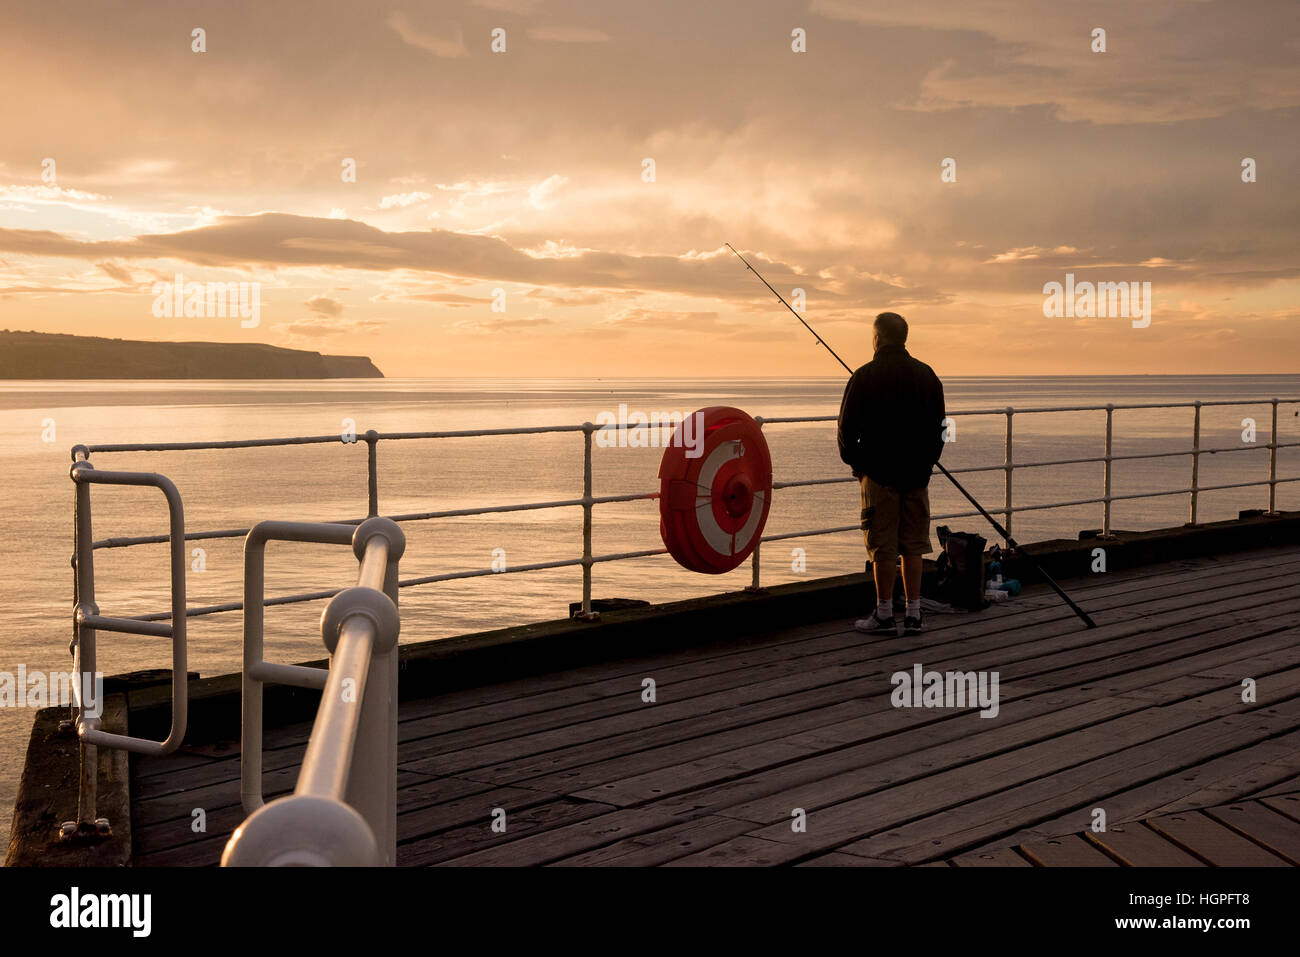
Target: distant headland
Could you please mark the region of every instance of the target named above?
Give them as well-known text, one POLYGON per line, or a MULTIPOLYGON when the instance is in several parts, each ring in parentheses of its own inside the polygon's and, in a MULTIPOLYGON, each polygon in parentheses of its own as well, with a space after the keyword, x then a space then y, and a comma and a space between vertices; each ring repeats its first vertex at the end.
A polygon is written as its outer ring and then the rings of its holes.
POLYGON ((260 379, 383 378, 383 374, 367 356, 335 356, 256 343, 172 342, 129 340, 60 334, 0 330, 0 379, 260 379))

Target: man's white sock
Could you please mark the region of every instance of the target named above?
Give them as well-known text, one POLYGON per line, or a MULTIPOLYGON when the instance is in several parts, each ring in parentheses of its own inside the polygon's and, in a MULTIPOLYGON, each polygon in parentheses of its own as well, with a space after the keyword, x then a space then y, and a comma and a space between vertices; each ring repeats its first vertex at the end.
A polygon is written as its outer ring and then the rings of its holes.
POLYGON ((915 618, 920 617, 921 611, 921 601, 918 599, 914 601, 910 600, 906 602, 906 607, 905 616, 915 618))
POLYGON ((882 620, 887 621, 894 616, 892 601, 878 601, 876 612, 877 617, 882 620))

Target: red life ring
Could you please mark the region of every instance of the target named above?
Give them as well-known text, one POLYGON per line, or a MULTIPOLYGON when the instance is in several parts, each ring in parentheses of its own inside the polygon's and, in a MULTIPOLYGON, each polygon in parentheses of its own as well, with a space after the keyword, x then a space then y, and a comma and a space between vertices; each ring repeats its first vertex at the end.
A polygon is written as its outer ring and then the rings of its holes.
POLYGON ((742 410, 729 407, 708 407, 694 413, 677 426, 661 460, 659 472, 661 536, 671 556, 687 569, 709 574, 722 574, 739 566, 757 546, 770 509, 772 478, 770 453, 759 424, 742 410))

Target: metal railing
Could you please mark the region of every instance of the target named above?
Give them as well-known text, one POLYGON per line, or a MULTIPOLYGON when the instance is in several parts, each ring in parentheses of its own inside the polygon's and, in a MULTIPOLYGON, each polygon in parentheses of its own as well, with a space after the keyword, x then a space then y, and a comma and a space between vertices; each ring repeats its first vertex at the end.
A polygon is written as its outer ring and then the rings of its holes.
POLYGON ((248 533, 245 550, 245 612, 241 760, 241 798, 248 819, 231 835, 222 858, 223 866, 392 866, 395 862, 398 653, 397 573, 405 542, 401 529, 391 520, 372 517, 358 526, 321 523, 261 522, 248 533), (351 545, 360 563, 358 585, 335 594, 323 613, 320 633, 331 658, 328 670, 263 661, 263 594, 265 545, 270 540, 351 545), (322 697, 293 795, 262 803, 262 693, 265 682, 322 689, 322 697))
MULTIPOLYGON (((245 647, 245 701, 256 699, 265 680, 322 688, 327 678, 310 670, 261 662, 261 624, 263 607, 333 598, 339 589, 266 597, 261 592, 260 545, 247 555, 244 601, 189 608, 184 603, 184 541, 238 538, 301 526, 265 524, 258 527, 185 532, 179 498, 172 483, 159 474, 98 472, 88 464, 92 454, 220 450, 337 443, 348 439, 335 434, 281 438, 201 442, 109 444, 74 447, 73 479, 78 485, 74 644, 81 668, 95 667, 94 629, 172 637, 174 729, 164 743, 104 735, 93 721, 79 721, 82 743, 82 829, 95 826, 93 782, 86 780, 96 742, 144 753, 167 753, 185 733, 185 618, 242 610, 255 636, 245 647), (94 603, 93 549, 170 543, 173 581, 172 610, 125 618, 101 618, 94 603), (170 534, 91 540, 88 483, 155 485, 163 490, 173 511, 170 534)), ((1111 535, 1112 502, 1187 494, 1191 523, 1199 520, 1199 496, 1208 491, 1268 486, 1267 510, 1275 513, 1277 485, 1300 480, 1300 475, 1278 476, 1278 449, 1300 447, 1278 441, 1278 405, 1300 405, 1300 398, 1261 398, 1188 402, 970 409, 949 412, 950 417, 994 416, 1006 419, 1002 463, 949 469, 953 474, 1003 472, 1003 503, 989 506, 1010 532, 1014 515, 1027 512, 1100 504, 1103 536, 1111 535), (1020 462, 1013 460, 1014 416, 1066 412, 1105 412, 1104 454, 1020 462), (1120 410, 1192 409, 1192 447, 1184 449, 1119 455, 1114 453, 1114 414, 1120 410), (1101 495, 1064 501, 1018 505, 1013 500, 1015 470, 1101 464, 1101 495), (1201 447, 1201 411, 1206 407, 1264 405, 1271 407, 1269 443, 1214 448, 1201 447), (1113 493, 1114 463, 1189 455, 1190 486, 1126 494, 1113 493), (1200 459, 1203 455, 1269 449, 1268 478, 1208 486, 1200 483, 1200 459)), ((398 588, 463 579, 572 567, 582 568, 582 604, 577 616, 590 621, 600 617, 592 611, 593 569, 600 564, 667 554, 664 547, 595 555, 592 544, 593 515, 596 506, 658 499, 658 492, 594 495, 592 474, 593 436, 604 431, 671 428, 673 422, 591 424, 466 430, 354 434, 352 440, 367 443, 367 517, 311 526, 326 541, 343 541, 346 531, 379 515, 378 442, 572 433, 583 436, 582 495, 551 501, 426 511, 386 516, 393 523, 566 508, 582 509, 582 556, 496 568, 456 570, 398 580, 395 566, 384 590, 395 603, 398 588)), ((761 545, 767 542, 860 531, 858 523, 764 535, 751 556, 751 589, 761 587, 761 545)), ((850 475, 773 482, 774 491, 855 482, 850 475)), ((757 418, 761 427, 836 422, 836 415, 757 418)), ((931 516, 934 522, 973 517, 979 513, 969 510, 931 516)), ((250 812, 260 805, 261 796, 245 786, 244 799, 250 812)), ((246 760, 260 761, 260 741, 246 750, 246 760)), ((258 780, 246 766, 245 781, 258 780)))
MULTIPOLYGON (((949 468, 953 474, 1003 472, 1003 503, 989 506, 1010 532, 1016 513, 1101 504, 1102 535, 1110 536, 1112 502, 1188 494, 1192 524, 1199 520, 1198 499, 1203 492, 1268 485, 1268 512, 1276 511, 1276 485, 1300 480, 1300 476, 1277 477, 1278 449, 1300 447, 1300 442, 1279 443, 1276 429, 1279 404, 1300 404, 1300 397, 1160 403, 1085 405, 1020 408, 1008 407, 950 411, 949 417, 997 416, 1005 419, 1004 455, 1001 464, 949 468), (1014 416, 1065 412, 1105 412, 1104 454, 1017 463, 1013 457, 1014 416), (1187 449, 1114 455, 1114 413, 1121 410, 1193 409, 1193 446, 1187 449), (1101 495, 1062 501, 1016 505, 1013 498, 1015 470, 1101 463, 1101 495), (1264 405, 1271 407, 1270 442, 1210 449, 1200 446, 1201 410, 1206 407, 1264 405), (1177 456, 1191 457, 1190 486, 1126 494, 1112 493, 1114 463, 1177 456), (1206 486, 1199 483, 1199 463, 1202 455, 1265 449, 1270 450, 1268 479, 1206 486)), ((500 570, 491 568, 459 570, 401 580, 400 588, 468 578, 580 566, 582 570, 582 617, 591 618, 593 567, 605 563, 667 554, 663 547, 595 555, 592 546, 593 512, 596 506, 657 499, 657 492, 595 496, 592 481, 593 435, 603 431, 671 428, 676 422, 654 421, 642 424, 614 423, 445 431, 379 433, 373 430, 355 437, 367 444, 367 515, 379 515, 378 442, 571 433, 583 435, 583 495, 560 500, 405 513, 388 515, 396 523, 563 508, 582 508, 583 551, 581 557, 516 565, 500 570)), ((340 434, 282 438, 204 442, 115 444, 89 447, 92 453, 189 451, 339 443, 340 434)), ((857 523, 764 535, 752 556, 752 587, 759 588, 761 543, 861 530, 857 523)), ((850 476, 774 481, 774 490, 857 482, 850 476)), ((756 418, 761 426, 836 422, 836 415, 756 418)), ((106 539, 95 543, 96 548, 122 547, 167 541, 166 536, 142 536, 106 539)), ((186 533, 187 540, 234 538, 248 534, 248 528, 186 533)), ((243 603, 233 602, 188 609, 189 617, 241 610, 243 603)), ((267 599, 269 605, 329 598, 334 592, 322 591, 267 599)), ((968 510, 931 516, 936 522, 976 516, 979 512, 968 510)), ((168 620, 168 612, 140 616, 147 621, 168 620)), ((358 524, 365 519, 342 519, 342 524, 358 524)))
POLYGON ((175 751, 185 736, 188 704, 186 624, 186 565, 183 503, 175 485, 163 475, 150 473, 95 470, 83 445, 73 448, 73 464, 70 473, 75 489, 73 637, 71 647, 74 656, 73 719, 79 741, 79 784, 77 821, 62 822, 60 834, 63 838, 110 833, 111 822, 97 814, 97 747, 115 748, 148 755, 161 755, 175 751), (170 546, 171 608, 170 623, 102 615, 95 599, 93 530, 90 490, 92 484, 155 487, 163 493, 169 511, 169 534, 164 539, 170 546), (97 630, 169 638, 172 646, 172 724, 166 739, 157 741, 103 731, 100 716, 101 702, 88 702, 87 690, 98 675, 97 630))

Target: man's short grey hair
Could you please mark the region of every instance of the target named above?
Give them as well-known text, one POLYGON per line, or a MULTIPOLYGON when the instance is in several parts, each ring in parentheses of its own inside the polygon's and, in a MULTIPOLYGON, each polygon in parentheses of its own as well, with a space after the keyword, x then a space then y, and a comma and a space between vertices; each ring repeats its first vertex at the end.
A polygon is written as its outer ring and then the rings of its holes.
POLYGON ((896 344, 901 345, 906 343, 908 332, 908 324, 902 316, 892 312, 884 312, 877 315, 874 322, 874 329, 878 333, 882 345, 896 344))

